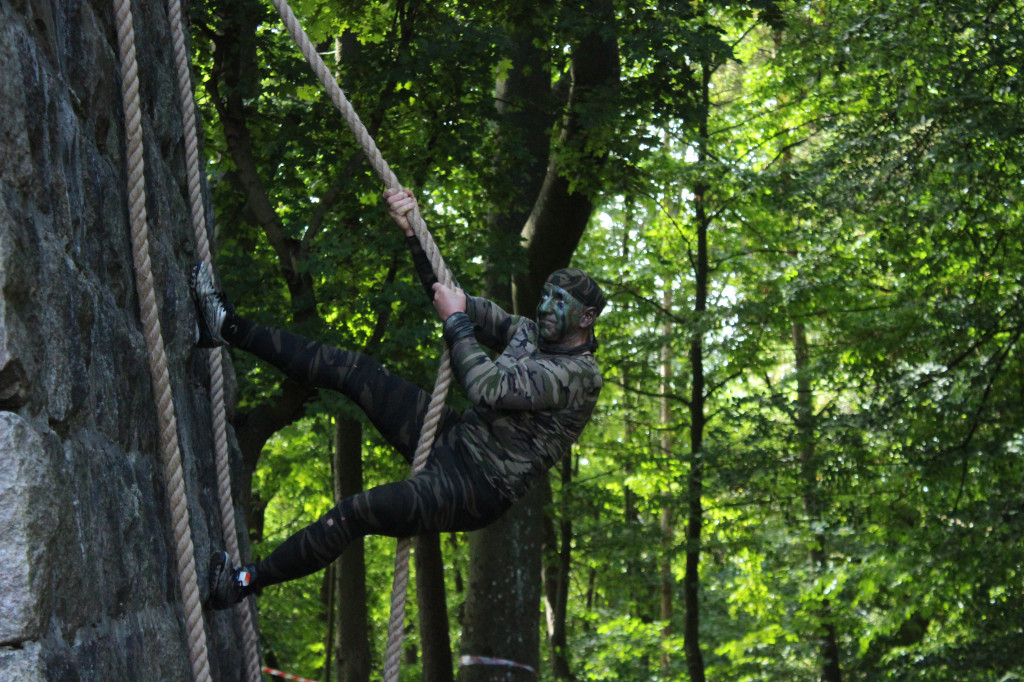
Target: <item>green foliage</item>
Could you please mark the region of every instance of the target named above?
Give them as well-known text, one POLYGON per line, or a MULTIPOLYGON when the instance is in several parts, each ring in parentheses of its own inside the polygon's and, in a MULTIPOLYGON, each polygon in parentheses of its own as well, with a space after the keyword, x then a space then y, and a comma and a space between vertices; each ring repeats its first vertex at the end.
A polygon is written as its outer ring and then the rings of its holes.
MULTIPOLYGON (((731 680, 818 679, 823 633, 834 630, 844 680, 992 680, 1023 676, 1019 549, 1024 530, 1022 303, 1022 13, 1018 2, 616 2, 620 85, 578 115, 592 146, 565 150, 553 125, 550 136, 566 172, 599 206, 573 262, 595 274, 612 301, 597 325, 606 386, 597 413, 574 452, 576 475, 554 492, 574 527, 568 622, 570 658, 577 679, 686 679, 683 589, 692 462, 702 463, 699 632, 708 677, 731 680), (697 189, 708 219, 708 309, 696 311, 697 189), (694 345, 701 341, 706 423, 700 452, 691 450, 694 345), (659 610, 664 566, 674 607, 667 618, 659 610), (710 106, 703 106, 700 85, 706 72, 710 106)), ((193 36, 213 203, 218 215, 218 262, 228 293, 246 315, 348 347, 375 346, 391 367, 428 387, 440 349, 436 324, 381 206, 378 188, 338 118, 266 8, 248 0, 194 3, 193 36), (240 93, 257 168, 286 241, 301 245, 298 272, 312 283, 313 301, 297 300, 229 148, 230 94, 240 93), (231 54, 251 57, 252 69, 231 70, 231 54)), ((513 168, 492 169, 495 140, 494 81, 511 69, 508 7, 472 3, 304 2, 295 5, 312 35, 328 49, 343 34, 353 54, 337 65, 343 85, 403 181, 418 188, 430 228, 462 284, 472 292, 484 282, 488 213, 525 178, 513 168)), ((265 447, 254 485, 268 507, 262 553, 330 506, 330 420, 344 403, 322 395, 265 447)), ((270 590, 260 601, 267 647, 292 669, 316 677, 324 658, 320 576, 270 590)), ((555 95, 570 72, 570 50, 592 18, 572 4, 558 3, 540 17, 555 95)), ((392 543, 374 540, 367 551, 376 652, 382 651, 392 543)), ((238 354, 240 412, 280 392, 280 374, 238 354)), ((367 484, 400 478, 405 469, 372 432, 366 435, 367 484)), ((455 647, 459 629, 455 576, 465 575, 465 542, 446 552, 455 647)), ((521 267, 522 254, 510 243, 501 267, 521 267)), ((561 122, 565 103, 551 99, 551 121, 561 122)))
MULTIPOLYGON (((680 358, 694 332, 705 340, 710 386, 729 379, 713 401, 706 450, 702 630, 709 675, 725 679, 805 679, 819 675, 823 599, 840 638, 844 676, 850 679, 982 679, 1019 674, 1019 664, 999 649, 1020 635, 1005 617, 1019 592, 1014 543, 1019 494, 1019 413, 1002 396, 1020 395, 1019 355, 1020 186, 1014 172, 1021 160, 1017 118, 995 113, 1019 106, 1020 82, 1003 54, 1017 54, 1019 12, 1006 7, 987 12, 974 5, 813 5, 787 13, 787 29, 779 34, 751 31, 733 47, 737 61, 722 65, 711 85, 721 104, 711 118, 713 164, 681 166, 670 154, 645 166, 655 199, 607 211, 617 233, 596 225, 582 251, 589 267, 616 272, 616 307, 601 328, 615 328, 602 353, 614 391, 587 437, 615 463, 634 471, 661 461, 655 472, 604 483, 607 509, 646 509, 648 532, 631 553, 651 552, 647 574, 656 568, 657 517, 666 470, 679 479, 658 448, 659 350, 668 344, 680 358), (668 196, 681 197, 707 177, 716 220, 710 243, 715 304, 700 320, 686 314, 686 281, 694 242, 668 196), (797 436, 791 327, 805 324, 810 342, 809 378, 814 396, 813 459, 801 454, 797 436), (813 568, 807 553, 823 546, 829 554, 824 570, 813 568), (661 311, 659 290, 672 289, 676 312, 661 311), (607 419, 626 419, 628 428, 612 428, 607 419)), ((678 415, 669 425, 679 453, 685 452, 688 368, 678 363, 672 390, 678 415)), ((617 595, 624 584, 617 576, 606 583, 617 595)))
MULTIPOLYGON (((326 512, 332 504, 331 481, 329 466, 330 439, 325 436, 323 425, 300 423, 283 429, 268 443, 265 453, 265 464, 257 473, 254 488, 266 503, 264 541, 255 548, 255 557, 259 558, 282 542, 286 537, 326 512)), ((286 661, 290 670, 317 671, 324 660, 324 609, 321 594, 322 575, 313 575, 302 579, 267 588, 259 600, 261 620, 269 626, 261 628, 261 645, 267 654, 280 661, 286 661), (304 614, 303 618, 295 618, 294 614, 304 614)))

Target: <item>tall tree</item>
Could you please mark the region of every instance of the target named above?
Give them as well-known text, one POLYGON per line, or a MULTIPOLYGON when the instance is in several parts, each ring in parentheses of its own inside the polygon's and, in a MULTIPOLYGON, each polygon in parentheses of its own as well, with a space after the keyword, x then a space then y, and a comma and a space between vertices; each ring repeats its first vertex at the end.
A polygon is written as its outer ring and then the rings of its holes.
MULTIPOLYGON (((571 577, 573 530, 568 501, 574 470, 571 454, 567 454, 559 464, 558 470, 561 492, 559 516, 556 531, 555 520, 550 513, 544 518, 545 530, 545 556, 542 577, 547 628, 548 655, 555 678, 569 680, 573 678, 569 655, 567 621, 568 612, 569 584, 571 577)), ((545 490, 546 496, 550 496, 550 491, 545 490)))
MULTIPOLYGON (((567 9, 566 20, 580 23, 584 28, 572 39, 568 89, 554 158, 547 160, 544 179, 522 233, 526 257, 525 271, 515 273, 514 311, 528 315, 536 305, 543 282, 551 271, 567 265, 589 220, 593 207, 592 188, 572 187, 572 167, 565 161, 579 151, 593 146, 592 141, 608 123, 586 119, 587 108, 614 95, 618 79, 618 55, 616 39, 610 29, 615 26, 614 8, 609 0, 590 0, 577 8, 567 9)), ((471 593, 467 603, 463 649, 468 653, 508 659, 539 669, 538 613, 543 525, 544 486, 536 487, 497 523, 474 534, 469 582, 471 593), (525 583, 520 576, 526 570, 525 583)), ((506 679, 514 680, 523 670, 518 668, 495 671, 476 666, 461 669, 459 680, 506 679)), ((607 152, 599 147, 588 163, 601 164, 607 152)))
MULTIPOLYGON (((801 321, 793 324, 794 371, 797 385, 794 412, 798 457, 800 462, 804 511, 814 537, 809 553, 812 575, 818 578, 827 571, 828 539, 822 529, 824 525, 824 501, 818 484, 821 469, 817 460, 814 397, 810 376, 809 347, 805 325, 801 321)), ((836 632, 836 626, 831 616, 829 602, 826 598, 820 605, 820 646, 822 666, 821 677, 822 682, 838 682, 842 679, 839 649, 836 632)))
MULTIPOLYGON (((659 423, 662 431, 659 444, 661 456, 668 460, 673 458, 674 445, 673 430, 674 424, 671 395, 673 390, 674 364, 674 356, 672 346, 669 342, 673 334, 671 315, 673 307, 671 289, 666 287, 662 295, 662 308, 669 313, 663 322, 662 331, 666 341, 662 347, 660 361, 661 387, 659 423)), ((675 532, 674 511, 675 505, 670 492, 665 491, 660 522, 662 541, 660 567, 660 598, 659 619, 663 624, 663 639, 666 644, 672 633, 675 587, 673 560, 675 556, 675 532)), ((668 676, 671 657, 669 646, 665 646, 662 655, 662 673, 668 676)))
MULTIPOLYGON (((366 574, 364 558, 364 543, 361 538, 352 544, 328 573, 328 579, 333 581, 333 592, 336 596, 336 604, 329 604, 328 617, 332 619, 337 612, 336 637, 327 641, 332 660, 326 672, 330 675, 333 669, 338 682, 368 682, 372 676, 371 656, 366 594, 366 574)), ((363 488, 362 459, 362 425, 358 419, 339 414, 335 426, 334 499, 338 501, 346 496, 360 492, 363 488)))
MULTIPOLYGON (((696 251, 690 254, 694 285, 693 314, 698 321, 690 343, 689 353, 691 390, 689 403, 690 421, 689 466, 687 477, 687 509, 684 587, 685 621, 684 642, 687 665, 691 680, 702 682, 705 678, 704 660, 700 642, 700 566, 704 517, 703 499, 704 491, 704 430, 706 422, 706 378, 704 364, 704 338, 700 319, 707 313, 709 276, 708 235, 711 219, 704 204, 709 187, 701 178, 693 187, 693 208, 696 237, 696 251)), ((708 147, 708 118, 710 114, 710 100, 709 87, 713 67, 712 56, 708 54, 703 57, 698 72, 701 84, 702 114, 698 120, 697 150, 697 164, 709 162, 708 147)))

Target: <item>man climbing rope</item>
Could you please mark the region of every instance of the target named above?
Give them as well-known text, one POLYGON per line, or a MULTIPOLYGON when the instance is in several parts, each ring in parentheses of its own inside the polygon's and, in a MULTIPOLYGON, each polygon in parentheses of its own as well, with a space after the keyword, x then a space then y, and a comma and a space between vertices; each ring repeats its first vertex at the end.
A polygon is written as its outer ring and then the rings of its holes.
MULTIPOLYGON (((269 585, 310 575, 332 563, 352 540, 371 534, 406 537, 426 532, 471 531, 492 523, 568 450, 590 418, 603 382, 592 353, 598 346, 592 328, 606 301, 596 281, 578 269, 561 269, 551 274, 544 286, 535 321, 506 313, 494 303, 439 284, 406 216, 417 204, 410 191, 385 191, 391 217, 404 232, 418 274, 443 324, 443 333, 451 349, 453 372, 473 405, 462 414, 446 407, 425 467, 406 480, 385 484, 346 498, 317 521, 289 537, 266 558, 253 565, 233 568, 225 551, 211 556, 209 606, 224 609, 269 585), (481 345, 501 353, 493 361, 481 345)), ((392 446, 411 463, 431 395, 393 374, 368 355, 329 347, 291 333, 259 325, 237 315, 225 296, 215 289, 205 266, 198 264, 193 270, 191 284, 199 331, 197 345, 208 347, 229 344, 273 364, 291 378, 313 387, 337 390, 355 402, 392 446)))

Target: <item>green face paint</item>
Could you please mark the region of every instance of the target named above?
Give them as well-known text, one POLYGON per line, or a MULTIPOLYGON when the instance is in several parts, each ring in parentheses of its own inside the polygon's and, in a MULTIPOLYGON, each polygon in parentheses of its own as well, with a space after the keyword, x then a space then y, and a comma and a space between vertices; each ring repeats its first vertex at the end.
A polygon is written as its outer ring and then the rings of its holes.
POLYGON ((549 343, 557 343, 565 338, 566 334, 572 329, 578 327, 585 306, 565 290, 548 282, 543 287, 541 297, 536 310, 536 321, 540 330, 540 337, 549 343))

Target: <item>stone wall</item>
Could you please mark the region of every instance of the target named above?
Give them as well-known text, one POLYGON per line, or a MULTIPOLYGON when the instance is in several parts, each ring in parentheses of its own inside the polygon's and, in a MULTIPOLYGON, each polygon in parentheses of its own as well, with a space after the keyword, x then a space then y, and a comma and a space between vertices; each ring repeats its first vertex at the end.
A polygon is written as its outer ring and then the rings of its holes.
MULTIPOLYGON (((191 673, 157 433, 157 419, 134 286, 125 188, 124 135, 113 4, 100 0, 0 0, 0 680, 189 680, 191 673)), ((141 2, 134 7, 145 133, 151 253, 172 380, 200 586, 205 584, 209 551, 222 546, 212 448, 205 353, 192 348, 193 322, 185 275, 196 254, 185 199, 180 113, 164 2, 141 2)), ((205 612, 210 661, 214 680, 243 679, 242 647, 235 614, 205 612)))

